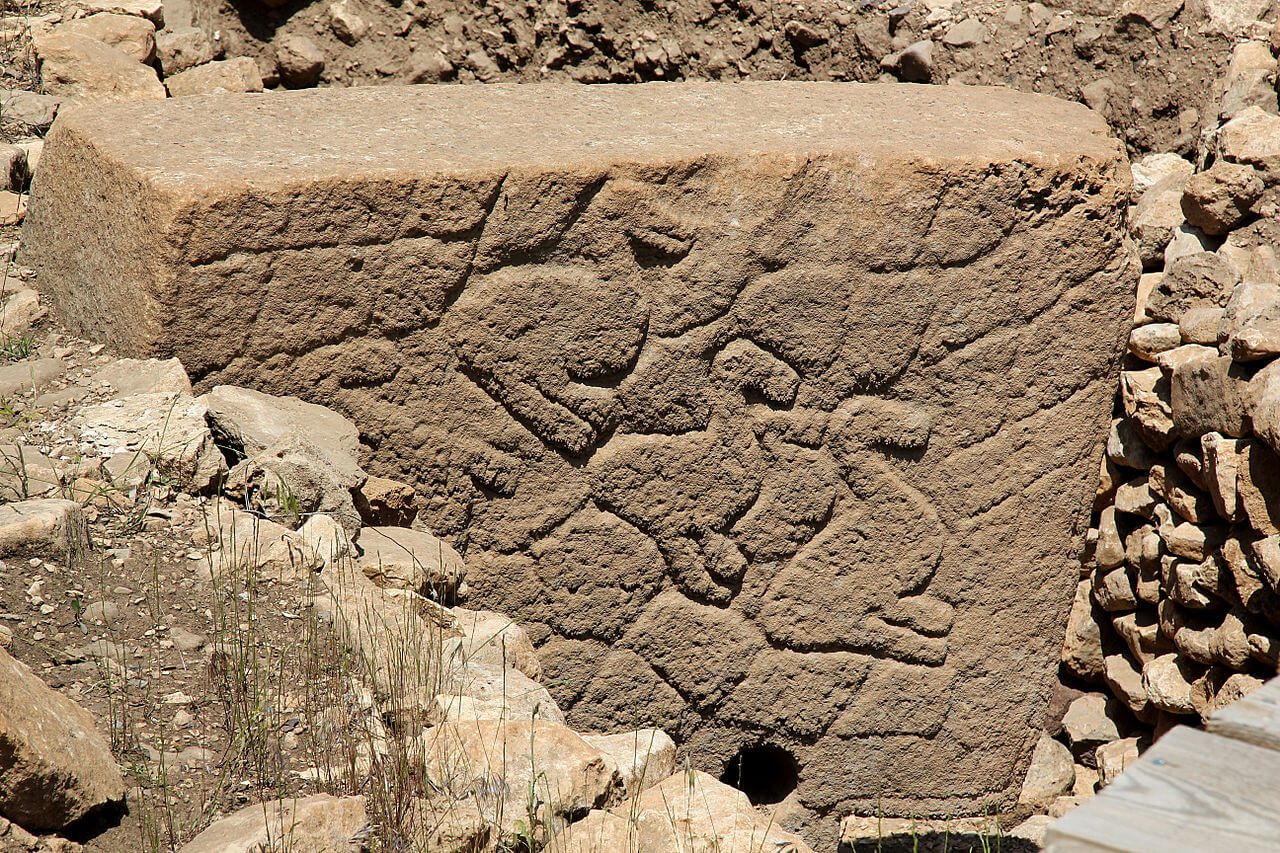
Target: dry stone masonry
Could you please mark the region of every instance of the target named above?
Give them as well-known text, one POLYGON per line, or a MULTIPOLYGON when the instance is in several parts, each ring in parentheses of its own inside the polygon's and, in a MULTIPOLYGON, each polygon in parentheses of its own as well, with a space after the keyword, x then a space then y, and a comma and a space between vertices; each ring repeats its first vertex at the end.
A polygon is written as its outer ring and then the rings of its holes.
POLYGON ((974 88, 772 83, 573 87, 378 88, 113 104, 64 114, 48 139, 24 234, 26 256, 64 323, 135 356, 178 356, 203 388, 230 383, 325 402, 359 423, 372 471, 414 483, 425 497, 417 523, 452 542, 466 558, 473 605, 501 610, 528 628, 554 696, 575 728, 613 731, 655 725, 672 733, 701 769, 732 775, 759 802, 790 797, 789 826, 853 810, 964 812, 1019 791, 1052 688, 1137 268, 1122 217, 1131 179, 1121 151, 1094 113, 1044 97, 974 88))

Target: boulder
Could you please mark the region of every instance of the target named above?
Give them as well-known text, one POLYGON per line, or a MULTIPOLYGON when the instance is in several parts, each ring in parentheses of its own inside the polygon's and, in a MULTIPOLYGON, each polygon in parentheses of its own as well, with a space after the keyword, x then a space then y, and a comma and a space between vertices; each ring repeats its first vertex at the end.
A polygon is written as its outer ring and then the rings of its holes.
POLYGON ((500 835, 510 837, 517 833, 517 821, 529 825, 531 815, 544 824, 586 813, 593 808, 609 805, 621 798, 622 784, 618 774, 598 750, 565 726, 543 720, 525 721, 478 720, 440 724, 422 733, 426 772, 436 785, 456 798, 471 797, 489 822, 497 827, 500 835))
POLYGON ((751 82, 622 86, 349 87, 78 109, 58 120, 36 177, 23 243, 61 320, 134 356, 177 355, 203 386, 242 384, 340 407, 368 436, 367 464, 381 473, 410 470, 421 496, 418 525, 467 548, 469 605, 527 620, 558 653, 551 694, 584 730, 656 725, 680 734, 696 766, 723 771, 715 735, 765 719, 776 746, 802 759, 794 827, 838 808, 875 809, 878 781, 891 780, 897 808, 961 797, 1017 797, 1016 769, 1030 757, 1024 722, 1057 676, 1059 644, 1079 572, 1077 522, 1088 510, 1112 393, 1137 270, 1123 226, 1129 166, 1100 118, 1082 106, 993 88, 751 82), (967 753, 963 782, 949 772, 960 743, 967 753), (1017 201, 1059 188, 1032 211, 1017 201), (306 128, 326 127, 323 157, 306 128), (838 736, 873 726, 886 736, 838 736))
POLYGON ((208 417, 220 445, 224 445, 243 456, 252 456, 284 441, 299 438, 304 439, 323 449, 345 468, 356 467, 359 450, 359 432, 351 421, 330 409, 289 396, 274 396, 247 388, 219 385, 200 398, 208 410, 208 417))
POLYGON ((213 61, 215 53, 212 45, 203 30, 192 26, 163 30, 156 35, 156 56, 166 78, 195 67, 213 61))
POLYGON ((320 558, 326 567, 337 564, 344 558, 354 553, 354 546, 344 528, 328 514, 314 514, 296 530, 296 537, 320 558))
POLYGON ((1077 757, 1089 755, 1101 744, 1119 739, 1120 733, 1115 721, 1117 714, 1116 700, 1099 693, 1087 693, 1072 701, 1063 717, 1062 725, 1072 751, 1077 757))
POLYGON ((1209 432, 1200 437, 1204 463, 1205 480, 1216 511, 1225 520, 1233 522, 1241 520, 1243 507, 1238 499, 1237 480, 1246 443, 1244 439, 1228 438, 1214 432, 1209 432))
POLYGON ((59 499, 39 499, 7 502, 0 504, 0 558, 46 557, 71 566, 75 558, 88 552, 89 539, 83 511, 77 502, 59 499))
POLYGON ((752 808, 746 795, 699 771, 675 775, 635 797, 608 810, 594 810, 583 819, 567 826, 555 839, 553 848, 568 853, 592 853, 603 850, 642 850, 648 853, 680 853, 687 850, 713 850, 725 853, 748 853, 759 850, 781 850, 812 853, 812 849, 793 833, 785 831, 768 817, 752 808))
POLYGON ((1223 343, 1223 351, 1237 361, 1252 361, 1273 358, 1280 353, 1280 285, 1245 282, 1237 286, 1225 307, 1218 331, 1218 337, 1223 343))
POLYGON ((324 52, 308 37, 297 35, 287 35, 274 41, 274 46, 281 82, 286 86, 292 88, 304 88, 314 86, 318 83, 325 68, 326 60, 324 52))
POLYGON ((507 616, 489 611, 477 611, 454 607, 452 611, 463 636, 445 640, 445 654, 460 662, 481 664, 500 669, 515 669, 534 681, 541 679, 542 670, 537 653, 524 629, 507 616))
POLYGON ((217 820, 181 848, 178 853, 256 853, 270 849, 301 851, 308 853, 358 853, 363 848, 360 839, 367 828, 368 820, 364 796, 335 797, 327 794, 317 794, 303 798, 270 800, 250 805, 217 820))
POLYGON ((1178 324, 1170 323, 1154 323, 1135 327, 1129 337, 1129 351, 1136 356, 1150 362, 1155 362, 1157 354, 1180 346, 1182 340, 1178 324))
POLYGON ((1160 181, 1172 175, 1178 175, 1186 179, 1194 173, 1195 168, 1188 160, 1173 153, 1152 153, 1131 164, 1134 197, 1139 198, 1160 181))
POLYGON ((1174 431, 1183 438, 1198 438, 1210 431, 1234 437, 1246 436, 1250 428, 1250 417, 1246 407, 1246 390, 1250 387, 1246 372, 1228 356, 1219 356, 1215 354, 1190 360, 1180 365, 1173 371, 1170 381, 1170 403, 1174 431))
POLYGON ((60 358, 37 358, 31 360, 0 365, 0 398, 12 398, 16 396, 25 396, 29 398, 39 389, 61 376, 66 370, 66 364, 60 358))
POLYGON ((1030 805, 1037 809, 1046 809, 1054 800, 1072 790, 1075 780, 1075 768, 1070 749, 1047 735, 1041 735, 1033 752, 1031 762, 1022 786, 1019 802, 1030 805))
POLYGON ((1247 413, 1250 418, 1254 434, 1265 441, 1272 450, 1280 452, 1280 361, 1274 361, 1262 368, 1249 380, 1245 395, 1245 404, 1247 413))
POLYGON ((1255 166, 1267 174, 1272 183, 1280 173, 1280 116, 1273 115, 1256 106, 1249 106, 1237 113, 1235 117, 1221 127, 1218 133, 1218 145, 1222 154, 1228 161, 1255 166))
POLYGON ((209 94, 221 92, 234 93, 263 92, 263 83, 257 62, 250 57, 237 57, 232 59, 209 62, 177 73, 166 78, 165 85, 172 97, 209 94))
POLYGON ((156 32, 154 24, 144 18, 116 13, 102 12, 78 19, 69 20, 53 28, 53 33, 69 33, 97 40, 121 52, 140 63, 148 64, 154 59, 156 50, 156 32))
MULTIPOLYGON (((48 686, 25 665, 0 648, 0 812, 29 831, 60 830, 125 798, 124 782, 107 743, 89 712, 48 686)), ((3 513, 15 504, 0 506, 0 537, 4 528, 3 513)))
POLYGON ((268 578, 283 582, 292 582, 304 579, 323 566, 323 557, 293 532, 279 524, 238 508, 229 501, 219 497, 204 507, 201 520, 192 535, 195 544, 207 546, 209 553, 208 562, 202 565, 214 578, 250 576, 268 578))
POLYGON ((155 359, 142 360, 125 358, 112 361, 95 372, 89 379, 89 384, 97 389, 106 386, 112 393, 112 399, 121 400, 139 394, 170 393, 175 394, 191 394, 192 388, 190 380, 180 362, 175 358, 165 360, 155 359))
MULTIPOLYGON (((53 123, 63 99, 59 97, 17 89, 0 89, 0 111, 6 119, 25 125, 34 130, 43 130, 53 123)), ((34 172, 34 162, 29 168, 34 172)))
POLYGON ((73 99, 78 103, 90 104, 142 100, 163 100, 167 95, 154 70, 126 54, 94 38, 70 32, 53 32, 35 39, 33 43, 38 59, 41 81, 48 94, 73 99))
POLYGON ((1280 533, 1280 458, 1267 444, 1256 441, 1249 441, 1242 444, 1238 461, 1236 487, 1240 514, 1254 530, 1265 537, 1280 533))
POLYGON ((1092 582, 1084 579, 1078 585, 1075 599, 1069 616, 1061 661, 1073 674, 1087 681, 1101 682, 1105 669, 1101 637, 1098 622, 1092 611, 1093 605, 1091 594, 1092 582))
POLYGON ((355 506, 365 524, 377 526, 398 527, 410 527, 417 516, 417 508, 415 504, 416 492, 412 485, 380 477, 370 476, 353 492, 355 506))
POLYGON ((1139 759, 1139 739, 1135 737, 1128 737, 1102 745, 1097 748, 1095 755, 1095 760, 1099 773, 1099 785, 1104 787, 1110 784, 1128 767, 1133 765, 1139 759))
POLYGON ((205 419, 206 409, 202 399, 192 398, 189 394, 170 391, 160 391, 135 395, 81 408, 71 422, 84 453, 104 458, 125 454, 147 462, 166 480, 179 488, 195 491, 207 490, 225 470, 224 459, 216 447, 205 419))
POLYGON ((1179 257, 1167 266, 1158 284, 1147 301, 1147 313, 1152 317, 1176 324, 1188 309, 1208 305, 1225 306, 1240 278, 1240 274, 1230 263, 1217 253, 1206 251, 1195 251, 1179 257))
POLYGON ((77 5, 84 8, 90 13, 105 13, 134 16, 147 19, 157 27, 161 27, 165 24, 163 4, 162 0, 77 0, 77 5))
MULTIPOLYGON (((1218 161, 1211 168, 1188 178, 1181 201, 1181 208, 1188 223, 1211 235, 1224 235, 1241 223, 1248 215, 1250 207, 1262 194, 1264 187, 1261 173, 1247 165, 1218 161)), ((1275 97, 1273 84, 1271 98, 1275 97)))
POLYGON ((419 594, 442 600, 451 599, 465 578, 466 570, 461 557, 448 543, 426 532, 406 528, 388 527, 364 527, 353 540, 360 553, 357 563, 362 572, 381 586, 413 590, 419 594))
POLYGON ((25 333, 33 324, 47 313, 42 304, 38 292, 27 287, 10 294, 4 301, 3 307, 0 311, 0 334, 8 337, 19 336, 25 333))
POLYGON ((1194 666, 1184 661, 1177 654, 1168 654, 1155 659, 1144 666, 1142 670, 1142 685, 1150 702, 1156 707, 1166 712, 1178 714, 1191 714, 1196 712, 1191 700, 1191 684, 1200 674, 1194 671, 1194 666))
POLYGON ((583 740, 601 752, 606 762, 618 775, 622 782, 625 796, 633 797, 669 778, 677 769, 677 748, 670 736, 658 729, 641 729, 636 731, 613 734, 582 734, 583 740))
POLYGON ((1189 175, 1179 170, 1162 178, 1145 192, 1130 217, 1130 227, 1139 246, 1140 255, 1144 268, 1158 268, 1174 232, 1186 220, 1181 208, 1181 200, 1189 175))

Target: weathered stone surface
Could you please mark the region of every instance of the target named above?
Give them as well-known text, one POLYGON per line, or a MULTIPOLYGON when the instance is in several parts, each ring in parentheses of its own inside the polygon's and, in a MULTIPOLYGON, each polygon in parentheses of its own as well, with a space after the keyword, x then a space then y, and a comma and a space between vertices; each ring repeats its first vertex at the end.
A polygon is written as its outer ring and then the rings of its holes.
POLYGON ((1204 251, 1193 251, 1170 262, 1147 302, 1146 309, 1149 316, 1177 324, 1185 312, 1196 307, 1225 305, 1241 275, 1226 259, 1214 252, 1204 251))
POLYGON ((360 834, 367 822, 364 796, 336 797, 324 793, 298 799, 270 800, 250 805, 218 820, 181 848, 180 853, 251 853, 271 849, 302 851, 309 853, 356 853, 361 849, 360 834))
POLYGON ((387 527, 367 527, 361 529, 354 541, 361 554, 358 564, 363 572, 382 586, 411 589, 420 594, 438 598, 451 597, 466 574, 462 558, 452 546, 429 533, 405 528, 387 527))
POLYGON ((111 802, 123 800, 125 793, 123 780, 107 743, 96 727, 92 714, 48 686, 26 666, 0 648, 0 812, 28 830, 58 830, 111 802))
POLYGON ((421 523, 466 556, 475 605, 514 615, 556 658, 555 696, 583 730, 664 726, 702 767, 718 773, 763 723, 802 768, 798 808, 961 811, 999 791, 1012 797, 1031 748, 1023 733, 1042 715, 1055 673, 1136 273, 1122 225, 1129 170, 1095 114, 1054 100, 979 88, 744 83, 609 87, 367 87, 76 111, 52 133, 35 189, 25 239, 45 290, 76 331, 111 339, 130 354, 179 354, 201 387, 229 381, 310 397, 359 420, 377 473, 413 483, 421 498, 421 523), (329 126, 323 153, 291 128, 329 126), (85 197, 137 216, 105 218, 85 197))
POLYGON ((205 33, 197 27, 187 26, 164 31, 156 35, 156 56, 166 77, 172 76, 191 68, 213 61, 214 49, 205 33))
POLYGON ((148 63, 155 57, 156 43, 155 25, 141 17, 104 12, 64 22, 53 29, 55 33, 73 33, 103 42, 141 63, 148 63))
POLYGON ((1260 173, 1250 166, 1219 161, 1208 170, 1193 176, 1188 180, 1181 201, 1181 207, 1189 223, 1211 235, 1224 235, 1244 220, 1251 206, 1262 194, 1264 187, 1260 173))
POLYGON ((1063 718, 1063 727, 1073 752, 1079 757, 1091 755, 1096 746, 1120 738, 1120 733, 1114 720, 1116 716, 1116 700, 1099 693, 1091 693, 1081 696, 1072 702, 1063 718))
POLYGON ((34 42, 39 61, 41 79, 47 92, 53 95, 73 98, 79 103, 90 104, 140 100, 164 100, 165 90, 154 70, 121 51, 94 38, 70 32, 49 34, 41 37, 34 42))
POLYGON ((1176 228, 1184 222, 1184 215, 1181 208, 1181 200, 1189 174, 1178 171, 1168 175, 1149 188, 1143 195, 1132 215, 1130 226, 1138 243, 1143 265, 1149 268, 1158 265, 1176 228))
POLYGON ((795 834, 784 830, 765 815, 753 809, 746 795, 701 772, 675 774, 637 797, 619 804, 608 811, 595 810, 557 836, 551 848, 571 853, 594 853, 606 850, 642 850, 648 853, 681 853, 688 850, 739 853, 766 850, 812 853, 811 849, 795 834))
POLYGON ((1101 745, 1096 749, 1095 760, 1099 773, 1100 786, 1104 787, 1112 782, 1128 767, 1137 761, 1139 756, 1138 737, 1129 737, 1101 745))
POLYGON ((445 640, 446 653, 461 661, 472 662, 500 669, 507 668, 515 669, 536 681, 542 677, 541 665, 536 652, 526 632, 508 616, 499 613, 452 608, 458 627, 464 636, 445 640))
POLYGON ((1055 799, 1071 790, 1075 780, 1075 773, 1073 759, 1067 747, 1047 735, 1042 735, 1033 752, 1032 760, 1022 787, 1019 802, 1026 803, 1040 809, 1046 809, 1055 799))
POLYGON ((220 92, 233 93, 262 92, 263 82, 256 61, 248 57, 237 57, 232 59, 211 62, 188 69, 166 78, 165 85, 172 97, 208 94, 220 92))
POLYGON ((73 501, 57 499, 16 501, 0 504, 0 557, 47 557, 71 564, 71 558, 87 550, 89 542, 84 516, 80 506, 73 501))
POLYGON ((582 739, 601 752, 605 759, 619 775, 627 796, 635 796, 667 779, 676 771, 677 751, 675 742, 663 731, 656 729, 642 729, 637 731, 612 734, 583 734, 582 739))
POLYGON ((78 430, 82 450, 88 454, 106 458, 119 454, 130 454, 153 465, 169 481, 185 489, 204 490, 224 470, 225 464, 205 421, 206 408, 203 402, 185 393, 160 391, 135 395, 86 407, 80 410, 72 420, 73 427, 78 430))
POLYGON ((423 731, 426 770, 434 783, 457 798, 471 796, 488 821, 505 837, 515 836, 517 820, 528 824, 532 813, 541 823, 583 814, 591 809, 609 805, 621 798, 622 784, 619 775, 601 753, 575 732, 559 724, 541 720, 527 721, 476 720, 442 724, 423 731))
POLYGON ((208 546, 210 556, 204 566, 212 576, 221 577, 233 572, 243 578, 247 573, 283 581, 296 581, 321 568, 324 557, 305 541, 281 525, 238 508, 229 501, 219 498, 204 507, 202 519, 193 536, 195 543, 208 546))

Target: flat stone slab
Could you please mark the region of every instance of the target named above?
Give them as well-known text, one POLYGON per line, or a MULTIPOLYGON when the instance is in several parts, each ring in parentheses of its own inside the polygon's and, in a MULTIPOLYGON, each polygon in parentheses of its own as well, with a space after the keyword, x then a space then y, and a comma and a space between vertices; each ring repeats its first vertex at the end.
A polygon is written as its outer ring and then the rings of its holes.
POLYGON ((746 747, 761 746, 780 783, 789 759, 798 767, 798 802, 810 815, 982 813, 985 804, 1016 798, 1054 678, 1137 272, 1122 220, 1130 181, 1121 148, 1082 106, 999 89, 812 83, 388 87, 184 99, 83 109, 60 118, 48 139, 25 226, 26 261, 66 324, 138 356, 179 356, 200 388, 231 382, 334 406, 360 426, 375 473, 414 483, 424 499, 420 522, 464 553, 476 605, 512 614, 539 647, 554 696, 580 730, 664 728, 716 776, 746 747))

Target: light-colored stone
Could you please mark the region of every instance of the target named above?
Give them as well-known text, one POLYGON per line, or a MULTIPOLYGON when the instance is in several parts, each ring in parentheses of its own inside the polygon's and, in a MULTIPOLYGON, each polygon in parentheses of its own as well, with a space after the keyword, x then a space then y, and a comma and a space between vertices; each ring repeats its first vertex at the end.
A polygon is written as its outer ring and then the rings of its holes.
POLYGON ((526 632, 508 616, 488 611, 478 611, 455 607, 452 611, 456 619, 458 629, 463 632, 463 637, 447 639, 445 643, 446 657, 462 663, 475 663, 500 669, 515 669, 537 682, 543 674, 537 654, 526 632))
POLYGON ((1191 699, 1191 684, 1199 674, 1192 674, 1191 666, 1174 653, 1160 657, 1146 664, 1142 671, 1142 685, 1150 702, 1157 707, 1170 713, 1183 714, 1191 714, 1195 712, 1191 699))
POLYGON ((1101 693, 1088 693, 1072 701, 1063 717, 1063 728, 1073 752, 1078 756, 1089 754, 1100 744, 1118 739, 1121 735, 1114 720, 1115 712, 1108 707, 1116 701, 1101 693))
POLYGON ((214 60, 215 51, 204 31, 194 26, 186 26, 160 32, 156 36, 156 55, 159 61, 164 75, 168 77, 214 60))
POLYGON ((1248 441, 1240 449, 1236 483, 1238 503, 1244 517, 1253 529, 1265 536, 1280 533, 1280 458, 1266 444, 1256 441, 1248 441))
POLYGON ((1012 780, 1031 748, 1024 724, 1056 676, 1061 635, 1079 568, 1072 526, 1086 510, 1114 391, 1098 378, 1114 374, 1137 276, 1122 229, 1129 167, 1100 119, 1084 107, 998 89, 747 82, 741 85, 358 87, 76 110, 53 130, 36 181, 24 245, 63 319, 132 355, 175 354, 204 385, 240 382, 341 407, 370 439, 369 466, 415 480, 422 493, 421 525, 467 548, 471 604, 540 625, 557 656, 553 689, 581 727, 679 726, 694 764, 721 773, 732 742, 710 741, 763 720, 775 744, 807 759, 795 798, 814 813, 876 806, 878 780, 892 778, 902 807, 958 808, 975 795, 1016 797, 1012 780), (964 783, 933 784, 961 741, 966 743, 964 783), (1053 186, 1052 209, 1024 210, 1015 200, 1053 186), (324 151, 297 129, 325 126, 324 151), (111 215, 122 210, 153 210, 154 221, 111 215), (873 727, 886 736, 836 736, 873 727))
POLYGON ((180 849, 179 853, 258 853, 265 850, 305 851, 309 853, 356 853, 363 848, 359 838, 368 827, 365 800, 363 796, 336 797, 326 794, 317 794, 305 798, 269 800, 247 806, 215 822, 180 849))
POLYGON ((296 536, 322 560, 325 566, 333 565, 354 552, 354 547, 344 527, 329 515, 321 513, 312 516, 297 529, 296 536))
POLYGON ((82 508, 73 501, 58 499, 40 499, 36 500, 17 501, 0 504, 0 558, 19 557, 47 557, 71 566, 74 558, 88 552, 89 540, 82 508))
POLYGON ((1189 175, 1179 170, 1164 177, 1145 192, 1130 217, 1130 226, 1139 245, 1140 254, 1144 267, 1150 268, 1159 264, 1176 228, 1183 224, 1185 218, 1181 208, 1181 198, 1189 175))
POLYGON ((1128 767, 1132 766, 1139 758, 1138 737, 1129 737, 1101 745, 1096 750, 1096 765, 1099 770, 1100 780, 1100 786, 1104 787, 1110 784, 1128 767))
MULTIPOLYGON (((59 830, 112 802, 124 800, 124 783, 109 747, 89 712, 48 686, 26 666, 0 648, 0 813, 31 831, 59 830)), ((0 506, 0 538, 4 538, 4 516, 15 504, 0 506)), ((0 546, 0 554, 10 555, 0 546)))
POLYGON ((1280 285, 1246 282, 1237 286, 1226 306, 1219 327, 1218 338, 1223 344, 1223 351, 1237 361, 1253 361, 1273 358, 1280 353, 1280 285))
POLYGON ((668 734, 658 729, 641 729, 636 731, 613 734, 582 734, 583 740, 601 752, 607 764, 616 771, 622 782, 625 796, 633 797, 669 778, 677 770, 677 746, 668 734))
POLYGON ((164 15, 164 6, 162 0, 76 0, 76 5, 83 7, 90 13, 105 12, 115 14, 130 15, 144 18, 150 21, 157 27, 161 27, 165 24, 164 15))
POLYGON ((353 423, 333 410, 289 396, 274 396, 247 388, 219 385, 200 398, 208 408, 209 421, 221 440, 233 444, 244 456, 252 456, 282 442, 300 438, 330 450, 336 456, 340 454, 344 463, 355 466, 359 451, 359 432, 353 423))
POLYGON ((413 485, 381 477, 371 476, 355 490, 354 497, 356 508, 364 522, 368 525, 394 527, 410 527, 418 513, 415 503, 416 493, 413 485))
POLYGON ((1018 802, 1028 804, 1038 809, 1046 809, 1054 800, 1072 790, 1075 780, 1075 771, 1072 756, 1067 747, 1047 735, 1042 735, 1036 744, 1018 802))
POLYGON ((1191 308, 1208 305, 1224 307, 1240 279, 1240 273, 1222 255, 1209 251, 1194 251, 1177 258, 1167 265, 1164 274, 1147 302, 1146 311, 1152 317, 1177 324, 1184 313, 1191 308))
POLYGON ((614 803, 622 796, 622 782, 600 751, 565 726, 541 720, 525 721, 477 720, 442 724, 423 731, 426 770, 435 783, 455 797, 471 796, 486 818, 506 836, 515 835, 517 820, 528 824, 532 813, 543 824, 614 803))
POLYGON ((1084 680, 1101 683, 1105 669, 1100 630, 1092 612, 1091 580, 1082 580, 1078 585, 1075 599, 1069 616, 1062 656, 1062 661, 1071 672, 1084 680))
POLYGON ((811 848, 795 834, 784 830, 765 815, 753 809, 746 795, 699 771, 674 775, 636 797, 619 804, 608 811, 595 810, 556 836, 553 848, 568 853, 594 853, 605 850, 642 850, 648 853, 681 853, 688 850, 719 851, 723 853, 749 853, 761 850, 813 853, 811 848))
POLYGON ((1175 434, 1187 438, 1198 438, 1208 432, 1214 432, 1233 437, 1245 436, 1249 431, 1250 423, 1246 400, 1249 379, 1247 373, 1228 356, 1215 355, 1188 360, 1173 371, 1170 380, 1170 404, 1175 434))
POLYGON ((113 361, 95 372, 89 380, 94 387, 109 386, 113 392, 112 399, 119 400, 139 394, 165 393, 182 394, 192 394, 191 381, 181 363, 175 358, 165 360, 153 359, 140 360, 127 358, 113 361))
POLYGON ((193 534, 193 541, 208 548, 209 558, 202 566, 215 578, 254 576, 289 582, 303 579, 323 566, 323 559, 314 549, 287 528, 238 508, 229 501, 219 498, 202 507, 202 515, 193 534))
POLYGON ((449 544, 427 532, 405 528, 389 527, 363 527, 355 538, 355 545, 360 553, 357 563, 362 571, 381 586, 410 589, 422 595, 441 600, 450 598, 466 576, 466 570, 461 557, 449 544))
POLYGON ((1136 327, 1131 333, 1129 340, 1129 351, 1134 355, 1147 361, 1154 362, 1159 353, 1178 347, 1182 342, 1178 324, 1154 323, 1136 327))
POLYGON ((1218 247, 1219 240, 1206 234, 1202 230, 1185 223, 1174 228, 1163 255, 1165 270, 1169 270, 1177 260, 1187 256, 1204 252, 1214 252, 1218 247))
POLYGON ((11 501, 47 497, 59 489, 61 480, 52 461, 36 447, 20 444, 0 444, 0 501, 11 501))
POLYGON ((250 57, 237 57, 228 60, 212 61, 175 74, 166 78, 165 85, 171 97, 179 97, 220 93, 246 93, 263 91, 263 83, 257 62, 250 57))
POLYGON ((1224 157, 1233 162, 1253 165, 1272 176, 1280 175, 1280 116, 1270 115, 1258 106, 1251 106, 1242 110, 1218 131, 1218 145, 1224 157))
POLYGON ((0 311, 0 334, 9 337, 22 335, 36 322, 47 313, 37 291, 29 288, 22 288, 12 293, 6 298, 0 311))
POLYGON ((1194 172, 1194 167, 1188 160, 1173 153, 1152 153, 1131 164, 1131 171, 1133 182, 1133 190, 1138 198, 1162 180, 1172 175, 1178 175, 1188 179, 1194 172))
POLYGON ((167 95, 154 70, 126 54, 95 39, 72 33, 51 33, 35 40, 34 45, 38 57, 41 80, 48 93, 65 98, 73 98, 80 104, 95 104, 142 100, 163 100, 167 95))
POLYGON ((1147 689, 1142 677, 1142 670, 1124 653, 1106 655, 1105 661, 1104 680, 1114 695, 1136 715, 1143 715, 1147 712, 1150 699, 1147 689))
POLYGON ((155 57, 156 43, 155 25, 143 18, 130 15, 102 12, 78 19, 69 20, 56 26, 53 33, 71 33, 100 41, 118 50, 138 62, 148 64, 155 57))
MULTIPOLYGON (((34 129, 44 129, 53 123, 62 101, 59 97, 16 89, 2 89, 0 93, 0 111, 5 117, 34 129)), ((32 163, 29 170, 34 171, 36 165, 32 163)))
POLYGON ((281 82, 286 86, 292 88, 302 88, 314 86, 320 79, 326 64, 326 54, 310 39, 302 35, 291 34, 276 40, 274 44, 281 82))
POLYGON ((370 26, 369 22, 356 11, 352 0, 338 0, 329 5, 327 11, 330 27, 337 38, 349 45, 353 45, 365 36, 370 26))
POLYGON ((77 412, 71 423, 77 432, 82 451, 105 459, 123 453, 143 456, 166 481, 180 488, 198 490, 208 489, 225 468, 224 458, 216 447, 205 419, 206 408, 201 399, 192 398, 189 394, 162 391, 141 394, 84 407, 77 412))
POLYGON ((1205 0, 1204 8, 1208 18, 1208 30, 1228 36, 1238 36, 1249 31, 1253 25, 1264 17, 1270 5, 1269 0, 1205 0))
MULTIPOLYGON (((1208 170, 1194 175, 1187 181, 1180 205, 1188 223, 1211 235, 1224 235, 1243 221, 1253 203, 1262 195, 1264 184, 1260 173, 1248 165, 1219 161, 1208 170)), ((1275 98, 1273 82, 1271 98, 1275 98)))
POLYGON ((1201 305, 1187 309, 1179 320, 1179 327, 1182 343, 1212 346, 1217 345, 1218 328, 1224 313, 1224 309, 1211 305, 1201 305))
POLYGON ((1107 457, 1117 465, 1139 470, 1147 470, 1157 461, 1158 455, 1143 439, 1133 422, 1122 418, 1113 420, 1107 439, 1106 450, 1107 457))
POLYGON ((1251 420, 1253 432, 1267 443, 1271 449, 1280 452, 1280 361, 1276 361, 1264 367, 1250 379, 1246 393, 1246 409, 1251 420))

